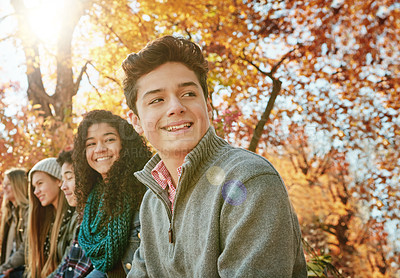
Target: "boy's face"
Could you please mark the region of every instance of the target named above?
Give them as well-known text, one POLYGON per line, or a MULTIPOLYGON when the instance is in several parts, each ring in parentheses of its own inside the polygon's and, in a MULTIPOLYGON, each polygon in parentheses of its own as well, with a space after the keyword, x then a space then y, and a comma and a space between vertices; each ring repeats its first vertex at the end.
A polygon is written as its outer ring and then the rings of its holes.
POLYGON ((61 168, 62 176, 63 181, 62 182, 61 189, 64 193, 68 203, 70 206, 75 207, 77 204, 76 197, 74 193, 75 187, 75 178, 72 164, 68 163, 64 163, 61 168))
POLYGON ((209 102, 205 100, 201 86, 195 73, 181 63, 173 62, 169 62, 160 66, 154 70, 138 79, 137 86, 138 90, 136 104, 138 115, 130 111, 129 116, 136 131, 140 134, 144 134, 148 140, 159 153, 164 160, 169 155, 176 156, 186 155, 193 149, 204 135, 209 127, 209 121, 212 114, 212 110, 209 102))

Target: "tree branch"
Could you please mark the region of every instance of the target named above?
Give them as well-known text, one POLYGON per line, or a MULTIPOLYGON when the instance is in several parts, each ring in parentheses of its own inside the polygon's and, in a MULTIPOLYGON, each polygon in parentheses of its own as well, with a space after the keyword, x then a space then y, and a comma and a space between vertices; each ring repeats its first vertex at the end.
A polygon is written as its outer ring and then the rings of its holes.
POLYGON ((114 82, 120 87, 121 87, 121 82, 117 79, 116 79, 113 77, 107 75, 103 75, 101 71, 100 72, 92 62, 88 62, 88 64, 89 64, 101 75, 105 78, 110 80, 114 82))
POLYGON ((269 100, 266 108, 255 128, 250 144, 248 149, 251 151, 255 152, 260 139, 263 132, 264 127, 269 117, 274 105, 276 98, 278 94, 281 89, 281 81, 278 80, 272 77, 273 83, 273 87, 270 99, 269 100))
POLYGON ((283 62, 291 53, 298 48, 294 48, 283 56, 278 63, 275 64, 270 72, 267 72, 263 70, 257 65, 252 61, 248 58, 243 47, 242 54, 239 58, 253 66, 257 71, 270 78, 273 82, 273 86, 271 96, 269 100, 266 108, 259 121, 256 126, 248 150, 255 152, 260 139, 263 132, 264 127, 269 117, 274 105, 276 98, 280 91, 282 82, 278 79, 272 75, 276 72, 279 67, 283 62))
POLYGON ((74 89, 73 96, 76 95, 80 85, 80 83, 82 79, 83 74, 86 73, 87 66, 90 62, 91 65, 91 62, 90 61, 86 61, 85 65, 82 67, 79 75, 74 83, 74 89))
POLYGON ((7 18, 8 17, 15 15, 15 13, 10 13, 12 14, 8 14, 0 18, 0 22, 1 22, 7 18))
MULTIPOLYGON (((130 48, 126 42, 115 32, 113 28, 106 23, 102 23, 98 17, 96 17, 95 20, 97 23, 103 26, 113 34, 119 41, 122 45, 124 45, 127 49, 131 49, 130 48)), ((102 8, 104 8, 106 9, 103 5, 102 8)))
POLYGON ((254 62, 247 58, 247 56, 245 52, 245 50, 243 47, 242 52, 243 56, 240 56, 241 59, 247 62, 255 68, 261 73, 271 78, 272 79, 274 79, 273 75, 284 61, 285 60, 289 57, 291 53, 298 49, 298 47, 296 48, 294 48, 284 55, 272 68, 270 72, 263 71, 260 67, 255 64, 254 62))
POLYGON ((100 99, 102 100, 102 97, 99 91, 96 86, 92 83, 89 76, 86 71, 84 72, 87 77, 89 83, 95 90, 100 99))
POLYGON ((10 35, 5 37, 0 39, 0 42, 2 42, 7 40, 13 37, 13 36, 10 35))
POLYGON ((245 53, 245 49, 242 50, 243 56, 238 56, 244 61, 245 61, 251 65, 255 68, 261 73, 266 76, 270 77, 272 79, 274 78, 271 73, 272 72, 268 72, 264 71, 258 66, 253 62, 247 58, 247 55, 245 53))

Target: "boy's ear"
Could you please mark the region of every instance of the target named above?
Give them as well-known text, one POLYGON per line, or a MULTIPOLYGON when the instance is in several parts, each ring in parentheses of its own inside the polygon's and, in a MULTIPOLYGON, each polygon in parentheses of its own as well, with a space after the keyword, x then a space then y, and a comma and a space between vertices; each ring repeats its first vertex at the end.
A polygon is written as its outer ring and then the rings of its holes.
POLYGON ((212 107, 208 98, 206 102, 207 108, 207 109, 209 120, 212 120, 213 112, 212 107))
POLYGON ((131 110, 129 110, 128 115, 134 128, 139 135, 142 135, 144 131, 141 125, 139 117, 131 110))

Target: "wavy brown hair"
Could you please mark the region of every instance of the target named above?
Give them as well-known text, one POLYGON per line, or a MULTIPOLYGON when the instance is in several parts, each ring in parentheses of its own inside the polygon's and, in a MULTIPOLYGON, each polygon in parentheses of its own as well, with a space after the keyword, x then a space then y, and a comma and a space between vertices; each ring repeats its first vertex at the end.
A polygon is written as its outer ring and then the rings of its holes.
POLYGON ((151 156, 151 154, 143 139, 126 120, 105 110, 93 110, 87 114, 79 125, 77 133, 74 140, 74 148, 72 157, 76 183, 75 194, 77 198, 77 209, 79 214, 83 213, 85 204, 92 189, 97 183, 101 183, 101 189, 103 194, 103 205, 104 213, 112 219, 124 210, 124 200, 131 200, 130 207, 138 211, 143 196, 147 188, 135 178, 133 173, 142 169, 151 156), (100 123, 105 123, 116 129, 120 137, 122 146, 120 151, 118 160, 114 162, 107 174, 107 178, 104 181, 99 173, 89 166, 86 156, 86 140, 89 128, 94 124, 100 123))
POLYGON ((139 53, 130 53, 122 63, 122 68, 124 71, 125 75, 123 79, 123 88, 127 103, 130 109, 137 115, 136 103, 137 97, 137 82, 140 77, 154 70, 160 66, 168 62, 178 62, 183 64, 195 73, 203 90, 206 101, 208 97, 207 75, 208 71, 208 61, 205 59, 199 46, 189 40, 180 37, 168 36, 164 36, 149 43, 139 53))

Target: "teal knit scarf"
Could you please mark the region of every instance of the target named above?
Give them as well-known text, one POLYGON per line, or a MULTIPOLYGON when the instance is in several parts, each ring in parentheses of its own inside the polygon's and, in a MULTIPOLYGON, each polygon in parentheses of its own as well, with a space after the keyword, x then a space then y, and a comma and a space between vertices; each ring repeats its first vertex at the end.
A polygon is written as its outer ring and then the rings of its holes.
POLYGON ((118 261, 120 261, 128 245, 130 232, 134 216, 134 210, 132 209, 128 200, 124 200, 125 208, 123 212, 112 220, 103 213, 102 206, 103 196, 100 194, 99 189, 100 185, 96 185, 89 195, 84 211, 83 219, 80 228, 78 239, 80 245, 91 260, 96 269, 105 273, 113 269, 118 261))

